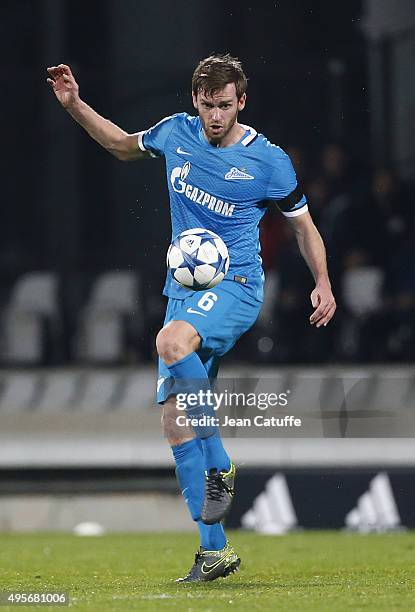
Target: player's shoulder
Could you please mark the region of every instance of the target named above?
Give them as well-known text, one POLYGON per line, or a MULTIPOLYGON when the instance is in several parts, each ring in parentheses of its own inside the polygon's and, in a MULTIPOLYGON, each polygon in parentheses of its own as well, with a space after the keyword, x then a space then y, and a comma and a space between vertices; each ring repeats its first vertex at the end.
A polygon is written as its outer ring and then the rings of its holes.
POLYGON ((197 117, 190 116, 185 111, 180 113, 176 113, 164 117, 157 122, 154 127, 160 127, 173 129, 177 127, 191 127, 197 123, 197 117))
POLYGON ((279 161, 283 162, 290 159, 287 154, 280 146, 273 143, 263 134, 258 132, 250 126, 241 124, 245 129, 247 134, 244 138, 242 142, 250 151, 252 153, 260 157, 262 162, 268 162, 272 165, 279 161))
POLYGON ((190 115, 184 111, 180 113, 176 113, 165 119, 170 119, 178 129, 189 130, 191 131, 199 129, 199 118, 195 116, 190 115))
POLYGON ((285 161, 289 158, 288 154, 279 146, 270 141, 263 133, 259 133, 253 144, 258 151, 268 160, 273 163, 278 160, 285 161))

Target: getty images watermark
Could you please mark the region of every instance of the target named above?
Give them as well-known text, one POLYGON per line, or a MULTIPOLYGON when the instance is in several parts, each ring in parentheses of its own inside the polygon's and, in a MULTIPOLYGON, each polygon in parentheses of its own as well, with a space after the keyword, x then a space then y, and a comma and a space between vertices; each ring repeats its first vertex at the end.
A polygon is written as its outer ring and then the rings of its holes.
POLYGON ((365 372, 358 374, 328 369, 323 374, 287 369, 272 377, 246 377, 217 379, 211 388, 207 380, 186 380, 177 385, 174 379, 167 379, 166 396, 175 396, 178 410, 177 425, 181 427, 203 425, 200 419, 205 418, 205 427, 220 427, 222 436, 262 438, 268 437, 327 438, 415 438, 415 387, 413 374, 404 377, 391 373, 387 376, 377 374, 369 375, 365 372))
POLYGON ((177 409, 187 413, 176 417, 177 426, 207 427, 266 428, 297 428, 302 426, 302 419, 292 414, 269 414, 270 409, 284 409, 288 405, 290 390, 278 393, 274 392, 248 393, 225 390, 220 392, 216 392, 209 389, 202 389, 195 393, 177 393, 176 398, 176 405, 177 409), (235 409, 249 413, 242 416, 237 416, 233 413, 235 409), (194 410, 198 408, 198 416, 193 415, 194 410), (260 411, 256 415, 253 411, 260 411))

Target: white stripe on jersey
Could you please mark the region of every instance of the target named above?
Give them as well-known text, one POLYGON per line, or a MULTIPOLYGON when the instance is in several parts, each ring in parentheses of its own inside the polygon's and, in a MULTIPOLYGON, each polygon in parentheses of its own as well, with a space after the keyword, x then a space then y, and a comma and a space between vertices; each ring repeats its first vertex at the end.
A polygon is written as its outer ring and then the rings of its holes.
POLYGON ((138 146, 141 151, 149 153, 150 156, 154 158, 158 157, 153 153, 145 148, 143 140, 143 138, 147 130, 145 130, 140 132, 137 135, 138 146))
POLYGON ((141 151, 145 152, 146 150, 144 146, 143 139, 143 137, 145 133, 145 131, 142 131, 137 134, 138 146, 141 151))
POLYGON ((257 135, 257 131, 253 128, 249 126, 243 124, 239 124, 246 130, 249 130, 250 132, 241 142, 242 146, 247 146, 257 135))
POLYGON ((308 205, 306 204, 304 205, 298 209, 288 212, 281 211, 284 216, 289 217, 295 217, 300 215, 308 211, 308 205))

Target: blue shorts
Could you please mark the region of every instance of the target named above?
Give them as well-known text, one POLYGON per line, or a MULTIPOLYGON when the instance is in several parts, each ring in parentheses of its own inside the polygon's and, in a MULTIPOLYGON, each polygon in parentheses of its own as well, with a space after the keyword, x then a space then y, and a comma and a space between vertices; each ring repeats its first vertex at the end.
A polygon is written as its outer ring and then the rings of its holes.
MULTIPOLYGON (((205 367, 209 378, 213 380, 217 375, 219 367, 219 358, 228 352, 242 335, 252 327, 258 317, 262 303, 251 297, 241 284, 235 281, 225 279, 218 286, 208 290, 190 293, 185 299, 179 299, 169 298, 164 324, 174 320, 179 320, 188 322, 195 328, 201 339, 201 346, 197 353, 205 367)), ((159 358, 159 365, 157 387, 157 403, 163 403, 172 392, 174 381, 163 361, 159 358)))

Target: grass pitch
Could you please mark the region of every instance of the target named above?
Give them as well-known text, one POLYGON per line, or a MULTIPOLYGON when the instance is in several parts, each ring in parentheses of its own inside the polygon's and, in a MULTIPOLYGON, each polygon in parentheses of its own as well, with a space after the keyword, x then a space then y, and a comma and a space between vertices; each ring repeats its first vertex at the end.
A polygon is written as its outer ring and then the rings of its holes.
MULTIPOLYGON (((334 532, 300 532, 281 537, 264 536, 236 531, 229 534, 230 540, 242 559, 241 571, 227 578, 204 584, 175 585, 174 579, 187 573, 192 563, 197 544, 196 534, 126 534, 84 538, 59 534, 0 534, 0 591, 36 592, 67 591, 70 595, 71 607, 78 610, 114 611, 123 610, 170 610, 215 612, 224 610, 338 611, 415 611, 415 532, 365 536, 334 532)), ((19 606, 19 609, 68 609, 64 607, 33 606, 19 606)), ((0 610, 15 610, 18 606, 4 606, 0 610)))

